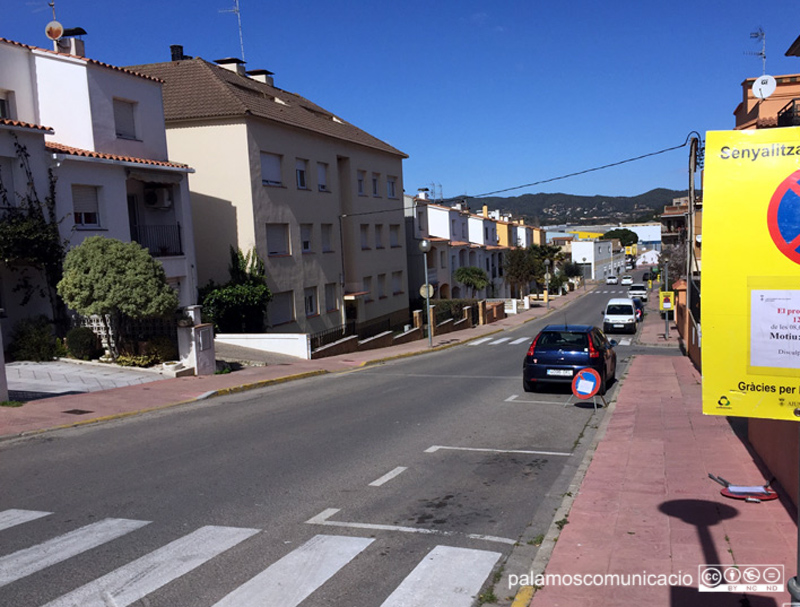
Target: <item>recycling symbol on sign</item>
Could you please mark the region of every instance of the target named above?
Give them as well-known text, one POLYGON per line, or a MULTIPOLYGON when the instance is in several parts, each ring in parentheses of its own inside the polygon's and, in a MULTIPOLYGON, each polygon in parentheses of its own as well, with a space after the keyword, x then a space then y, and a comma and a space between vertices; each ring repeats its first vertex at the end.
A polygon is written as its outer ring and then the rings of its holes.
POLYGON ((722 396, 718 401, 718 404, 721 406, 726 407, 730 405, 730 401, 729 400, 726 396, 722 396))

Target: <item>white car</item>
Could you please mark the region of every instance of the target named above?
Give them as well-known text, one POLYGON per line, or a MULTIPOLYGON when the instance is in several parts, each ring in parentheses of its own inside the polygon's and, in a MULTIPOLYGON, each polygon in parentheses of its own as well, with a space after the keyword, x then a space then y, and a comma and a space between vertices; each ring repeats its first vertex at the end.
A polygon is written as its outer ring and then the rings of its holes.
POLYGON ((629 287, 628 292, 628 297, 632 298, 636 297, 640 298, 644 302, 648 302, 648 292, 646 286, 643 284, 634 284, 629 287))
POLYGON ((621 281, 621 285, 632 285, 633 283, 633 277, 630 275, 623 275, 621 281))
POLYGON ((618 284, 618 280, 616 276, 615 275, 611 275, 607 277, 606 278, 606 284, 609 285, 614 285, 618 284))

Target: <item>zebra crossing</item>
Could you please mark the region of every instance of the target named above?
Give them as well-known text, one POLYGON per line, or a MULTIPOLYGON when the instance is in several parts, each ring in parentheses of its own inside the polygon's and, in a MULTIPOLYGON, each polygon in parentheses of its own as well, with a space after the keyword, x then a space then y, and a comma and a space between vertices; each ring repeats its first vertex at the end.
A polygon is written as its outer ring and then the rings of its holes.
MULTIPOLYGON (((260 529, 208 525, 201 527, 79 587, 70 590, 41 607, 126 607, 145 600, 151 594, 260 533, 260 529)), ((271 564, 210 607, 296 607, 376 542, 376 538, 319 534, 271 564)), ((439 545, 432 549, 400 583, 380 607, 469 607, 502 555, 498 552, 439 545)), ((115 540, 132 536, 153 521, 107 518, 0 557, 0 588, 16 582, 115 540)), ((29 525, 54 513, 12 509, 0 512, 0 532, 21 525, 29 525)), ((186 597, 184 604, 196 604, 192 597, 186 597)))
MULTIPOLYGON (((480 338, 465 344, 472 347, 479 346, 491 346, 510 345, 514 346, 522 344, 529 345, 533 338, 532 336, 513 339, 509 337, 497 338, 493 337, 488 337, 480 338)), ((613 337, 620 346, 628 346, 632 344, 632 338, 628 337, 617 338, 616 336, 609 336, 609 338, 613 337)))

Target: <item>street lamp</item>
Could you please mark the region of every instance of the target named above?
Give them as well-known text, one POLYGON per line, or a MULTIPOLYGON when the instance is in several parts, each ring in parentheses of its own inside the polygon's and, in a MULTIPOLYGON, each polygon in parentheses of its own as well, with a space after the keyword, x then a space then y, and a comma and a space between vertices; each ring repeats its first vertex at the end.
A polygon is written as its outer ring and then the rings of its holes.
POLYGON ((423 263, 424 268, 423 279, 424 281, 421 289, 424 293, 428 326, 428 335, 429 347, 432 347, 432 331, 430 307, 430 297, 432 288, 428 281, 427 253, 431 248, 430 240, 424 239, 419 242, 419 248, 422 253, 423 263))
POLYGON ((551 260, 546 258, 544 261, 546 273, 545 271, 545 298, 548 311, 550 307, 549 290, 549 285, 551 277, 549 270, 550 270, 551 260))
POLYGON ((583 257, 582 259, 583 263, 582 270, 583 288, 585 292, 586 282, 586 267, 585 269, 586 263, 586 257, 583 257))

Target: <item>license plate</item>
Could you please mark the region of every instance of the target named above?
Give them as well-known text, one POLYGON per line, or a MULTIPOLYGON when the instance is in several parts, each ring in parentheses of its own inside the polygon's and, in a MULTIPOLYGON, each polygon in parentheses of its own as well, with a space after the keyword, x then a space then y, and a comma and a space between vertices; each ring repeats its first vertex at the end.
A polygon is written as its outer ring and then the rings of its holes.
POLYGON ((566 369, 568 370, 556 369, 547 369, 547 375, 552 376, 572 376, 573 374, 572 370, 566 369))
POLYGON ((613 327, 616 328, 623 328, 624 325, 622 324, 614 324, 613 327))

